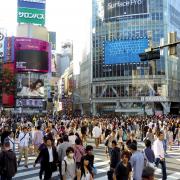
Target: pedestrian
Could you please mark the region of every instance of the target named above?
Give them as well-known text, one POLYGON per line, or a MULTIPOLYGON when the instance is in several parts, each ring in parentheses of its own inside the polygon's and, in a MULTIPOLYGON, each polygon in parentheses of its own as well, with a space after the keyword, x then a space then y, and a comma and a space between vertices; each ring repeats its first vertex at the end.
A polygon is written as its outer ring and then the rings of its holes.
POLYGON ((28 127, 23 127, 23 131, 19 134, 18 141, 19 151, 20 155, 19 153, 18 164, 19 167, 21 160, 23 154, 25 158, 25 163, 24 165, 27 169, 28 167, 28 154, 29 138, 30 138, 29 135, 27 128, 28 127))
POLYGON ((144 168, 142 174, 142 180, 154 180, 154 172, 155 172, 154 168, 148 166, 144 168))
MULTIPOLYGON (((41 150, 38 156, 35 161, 34 166, 34 168, 41 158, 41 165, 43 165, 43 166, 42 170, 43 169, 45 173, 44 178, 44 180, 50 180, 52 176, 52 173, 57 170, 58 156, 56 149, 53 145, 52 139, 48 137, 47 136, 46 143, 46 147, 41 150)), ((39 178, 42 179, 42 177, 39 178)))
POLYGON ((98 148, 100 143, 100 139, 101 137, 102 131, 98 125, 100 124, 96 123, 95 127, 94 127, 92 132, 93 134, 94 139, 95 137, 95 142, 96 148, 98 148))
POLYGON ((62 178, 64 180, 74 180, 77 174, 76 173, 76 165, 74 157, 74 149, 72 147, 68 147, 66 151, 66 156, 65 156, 63 161, 62 162, 62 168, 61 166, 62 170, 61 168, 62 178))
POLYGON ((1 144, 3 148, 4 139, 8 137, 10 133, 9 128, 8 126, 4 126, 3 133, 2 131, 1 138, 1 144))
POLYGON ((121 160, 117 165, 114 172, 113 180, 130 180, 131 178, 132 167, 129 161, 130 157, 130 153, 127 151, 123 151, 121 156, 121 160))
POLYGON ((4 142, 3 146, 4 146, 3 150, 0 154, 0 172, 1 180, 12 180, 12 177, 15 176, 15 175, 17 171, 17 162, 15 153, 10 149, 10 143, 8 139, 5 139, 4 142))
POLYGON ((128 148, 129 148, 129 149, 132 154, 131 159, 130 157, 130 161, 133 171, 133 180, 140 180, 142 175, 142 173, 144 166, 144 157, 143 153, 137 150, 137 145, 133 143, 131 144, 130 144, 128 148))
POLYGON ((157 139, 155 141, 153 146, 155 157, 155 163, 158 168, 159 163, 160 165, 161 163, 162 176, 163 174, 162 179, 162 180, 166 180, 167 179, 166 166, 165 158, 165 154, 163 146, 163 137, 164 139, 163 133, 161 130, 157 135, 157 139))

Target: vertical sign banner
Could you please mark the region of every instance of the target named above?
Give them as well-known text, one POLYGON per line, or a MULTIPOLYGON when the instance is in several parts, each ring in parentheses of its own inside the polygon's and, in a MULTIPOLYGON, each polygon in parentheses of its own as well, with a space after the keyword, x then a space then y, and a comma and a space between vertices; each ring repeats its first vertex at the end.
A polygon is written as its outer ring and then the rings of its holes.
POLYGON ((5 38, 4 49, 4 63, 14 62, 14 37, 7 37, 5 38))
POLYGON ((5 29, 0 29, 0 58, 3 58, 4 56, 4 43, 6 35, 5 29))
POLYGON ((52 46, 52 50, 56 50, 56 32, 49 32, 49 43, 53 44, 52 45, 51 48, 52 46))

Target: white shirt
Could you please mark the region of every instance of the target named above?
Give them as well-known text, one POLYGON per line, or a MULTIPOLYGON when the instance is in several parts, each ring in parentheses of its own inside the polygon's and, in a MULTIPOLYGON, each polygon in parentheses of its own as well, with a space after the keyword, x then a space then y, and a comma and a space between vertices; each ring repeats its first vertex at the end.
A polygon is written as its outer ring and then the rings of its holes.
POLYGON ((96 138, 99 138, 102 133, 101 129, 97 126, 96 125, 93 129, 92 134, 93 132, 93 136, 96 138))
POLYGON ((53 154, 52 147, 50 148, 48 148, 49 156, 49 162, 53 162, 53 154))
POLYGON ((15 149, 15 143, 14 139, 8 136, 8 137, 10 144, 10 149, 14 151, 15 149))
POLYGON ((29 143, 29 137, 30 139, 29 134, 30 133, 26 133, 26 136, 24 132, 21 132, 19 135, 18 140, 20 148, 21 147, 28 147, 29 143))
POLYGON ((164 158, 164 153, 163 142, 158 139, 154 141, 153 150, 154 150, 155 158, 164 158))

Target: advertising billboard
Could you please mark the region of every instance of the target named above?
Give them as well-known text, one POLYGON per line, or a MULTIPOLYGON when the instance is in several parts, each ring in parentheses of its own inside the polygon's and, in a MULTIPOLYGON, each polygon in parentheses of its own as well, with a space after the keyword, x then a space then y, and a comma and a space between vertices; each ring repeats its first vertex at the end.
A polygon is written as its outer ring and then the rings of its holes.
POLYGON ((105 64, 114 64, 127 63, 140 62, 139 54, 144 52, 145 49, 148 48, 148 39, 146 38, 143 39, 127 40, 109 41, 106 41, 104 45, 104 52, 105 50, 104 58, 105 64))
POLYGON ((45 10, 45 3, 39 2, 34 2, 22 0, 18 0, 18 7, 19 7, 23 8, 22 7, 26 8, 41 9, 45 10))
POLYGON ((17 97, 36 98, 44 98, 45 94, 44 81, 44 77, 42 76, 35 76, 30 73, 26 73, 28 74, 18 74, 17 77, 17 97))
POLYGON ((7 37, 5 38, 4 49, 4 63, 14 62, 14 39, 16 38, 12 37, 7 37))
POLYGON ((21 0, 19 1, 25 2, 29 2, 40 3, 44 3, 45 5, 46 1, 47 0, 21 0))
POLYGON ((148 0, 105 0, 104 3, 104 17, 105 21, 112 20, 114 20, 121 17, 130 16, 134 16, 138 15, 147 14, 148 12, 148 0))
POLYGON ((48 42, 35 39, 27 38, 16 38, 15 41, 15 51, 16 69, 19 71, 29 71, 44 72, 48 72, 49 68, 49 44, 48 42))
POLYGON ((19 7, 18 9, 17 18, 17 22, 20 23, 36 24, 39 25, 44 26, 45 22, 45 10, 40 9, 26 8, 22 7, 24 8, 19 7))
POLYGON ((4 29, 0 29, 0 58, 4 57, 4 43, 6 35, 6 33, 4 29))
POLYGON ((16 99, 16 107, 35 107, 35 108, 39 107, 43 107, 44 100, 42 99, 16 99))

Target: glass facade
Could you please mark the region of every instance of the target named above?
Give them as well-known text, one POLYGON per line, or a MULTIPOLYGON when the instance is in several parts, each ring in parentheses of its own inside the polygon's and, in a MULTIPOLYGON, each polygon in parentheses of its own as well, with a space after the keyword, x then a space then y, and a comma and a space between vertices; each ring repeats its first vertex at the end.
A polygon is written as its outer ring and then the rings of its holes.
POLYGON ((167 33, 170 31, 177 31, 177 35, 180 30, 180 23, 179 16, 180 2, 177 0, 93 0, 92 35, 92 63, 93 67, 92 74, 94 86, 94 97, 99 98, 105 97, 108 98, 127 98, 147 96, 180 97, 180 62, 176 59, 169 58, 167 48, 161 51, 161 58, 156 61, 145 62, 131 61, 124 62, 124 61, 117 63, 117 58, 115 63, 106 63, 105 58, 105 45, 109 42, 115 42, 130 41, 142 39, 148 39, 148 45, 154 47, 159 45, 161 41, 167 43, 167 33), (172 17, 174 21, 171 21, 172 17))

